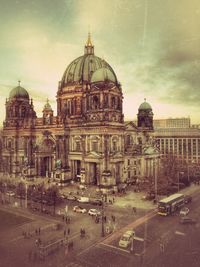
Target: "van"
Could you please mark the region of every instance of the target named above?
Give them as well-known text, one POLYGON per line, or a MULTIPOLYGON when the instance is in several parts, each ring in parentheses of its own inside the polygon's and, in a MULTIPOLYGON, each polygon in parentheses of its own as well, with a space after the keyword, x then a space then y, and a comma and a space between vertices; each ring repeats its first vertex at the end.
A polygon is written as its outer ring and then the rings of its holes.
POLYGON ((77 200, 78 202, 85 203, 89 203, 89 197, 79 197, 77 200))

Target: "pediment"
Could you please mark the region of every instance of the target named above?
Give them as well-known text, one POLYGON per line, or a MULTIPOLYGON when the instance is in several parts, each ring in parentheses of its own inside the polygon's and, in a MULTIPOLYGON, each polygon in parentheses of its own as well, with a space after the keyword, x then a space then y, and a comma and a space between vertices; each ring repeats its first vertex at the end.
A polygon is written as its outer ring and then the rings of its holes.
POLYGON ((100 158, 101 158, 101 156, 98 152, 92 151, 91 152, 87 154, 87 158, 95 159, 100 158))
POLYGON ((138 131, 138 128, 135 123, 131 121, 131 122, 126 123, 125 125, 125 129, 127 130, 138 131))

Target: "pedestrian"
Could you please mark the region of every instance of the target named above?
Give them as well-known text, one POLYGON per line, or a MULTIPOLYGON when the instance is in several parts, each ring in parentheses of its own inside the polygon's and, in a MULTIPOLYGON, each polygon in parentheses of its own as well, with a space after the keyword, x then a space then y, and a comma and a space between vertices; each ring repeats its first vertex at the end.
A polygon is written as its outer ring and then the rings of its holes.
POLYGON ((164 244, 162 243, 160 243, 160 251, 163 252, 164 252, 164 244))
POLYGON ((115 198, 113 196, 113 204, 115 202, 115 198))
POLYGON ((133 207, 133 213, 136 214, 136 207, 133 207))
POLYGON ((66 216, 65 221, 67 225, 68 222, 68 218, 66 216))
POLYGON ((41 232, 40 226, 38 230, 39 236, 41 232))
POLYGON ((65 218, 63 214, 62 219, 64 223, 65 218))
POLYGON ((107 219, 106 214, 104 217, 104 220, 106 223, 107 219))
POLYGON ((68 228, 68 236, 70 233, 70 228, 68 228))
POLYGON ((38 230, 36 228, 35 230, 35 234, 37 235, 38 234, 38 230))

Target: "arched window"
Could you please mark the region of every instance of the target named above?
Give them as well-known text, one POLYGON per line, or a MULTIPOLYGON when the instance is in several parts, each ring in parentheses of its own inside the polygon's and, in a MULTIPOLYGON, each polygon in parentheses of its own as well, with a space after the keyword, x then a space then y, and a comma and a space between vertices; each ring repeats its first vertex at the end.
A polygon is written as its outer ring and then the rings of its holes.
POLYGON ((114 96, 113 96, 111 100, 112 109, 113 108, 115 108, 116 102, 116 100, 114 96))
POLYGON ((93 151, 98 152, 99 148, 99 137, 95 136, 91 136, 91 151, 93 151))
POLYGON ((113 152, 119 151, 118 150, 118 141, 119 141, 118 137, 113 137, 112 140, 112 148, 113 152))
POLYGON ((93 96, 93 105, 94 109, 98 109, 99 105, 99 99, 97 95, 93 96))

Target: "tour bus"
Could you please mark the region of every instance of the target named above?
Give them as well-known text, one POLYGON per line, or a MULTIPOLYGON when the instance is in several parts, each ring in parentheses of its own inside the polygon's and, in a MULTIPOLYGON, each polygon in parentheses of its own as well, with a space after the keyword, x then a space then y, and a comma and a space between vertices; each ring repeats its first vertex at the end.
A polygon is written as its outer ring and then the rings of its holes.
POLYGON ((158 214, 166 216, 171 214, 176 211, 181 207, 184 205, 184 195, 179 193, 176 193, 159 201, 158 204, 158 214))

